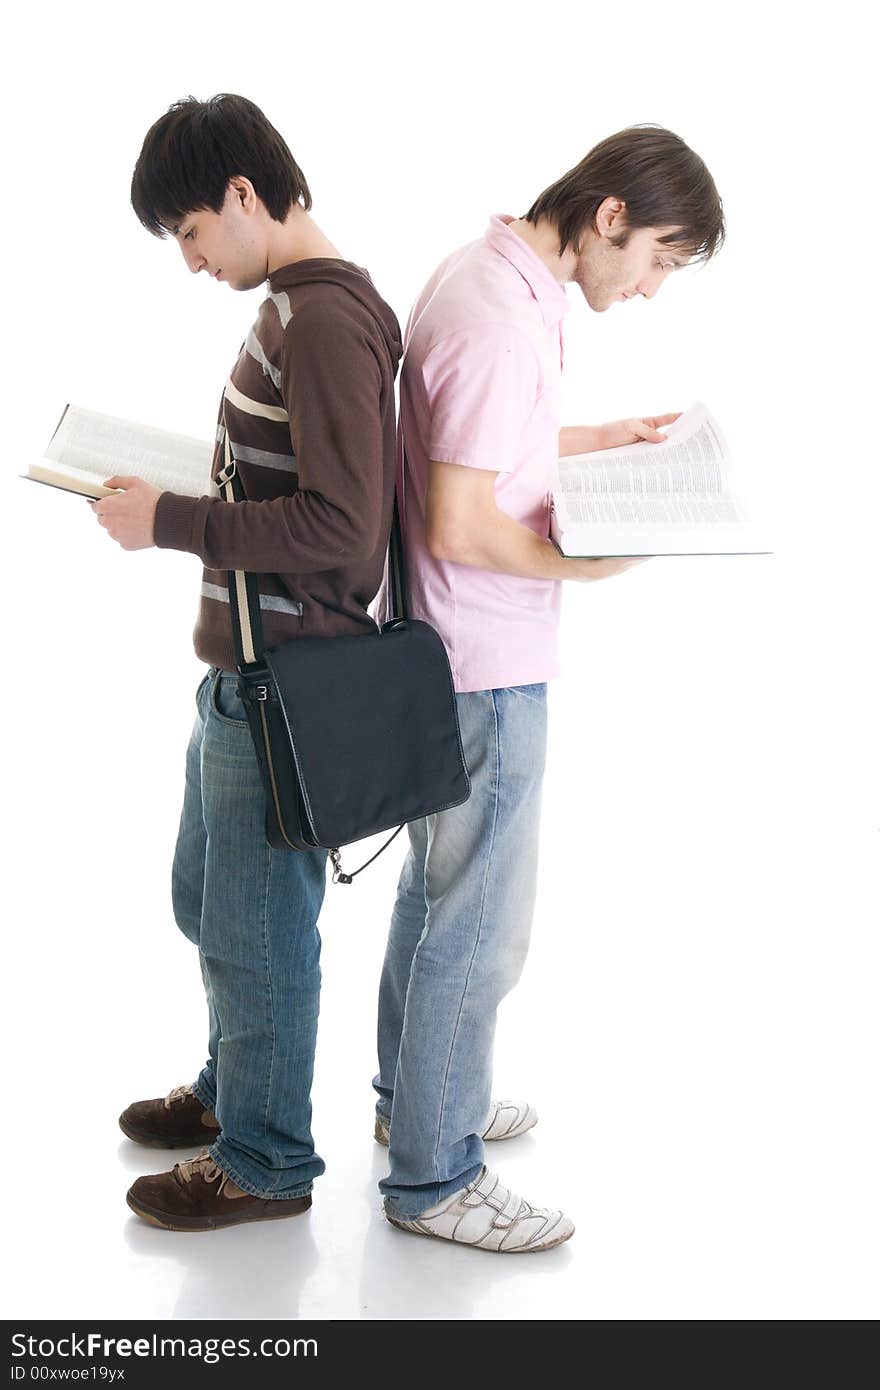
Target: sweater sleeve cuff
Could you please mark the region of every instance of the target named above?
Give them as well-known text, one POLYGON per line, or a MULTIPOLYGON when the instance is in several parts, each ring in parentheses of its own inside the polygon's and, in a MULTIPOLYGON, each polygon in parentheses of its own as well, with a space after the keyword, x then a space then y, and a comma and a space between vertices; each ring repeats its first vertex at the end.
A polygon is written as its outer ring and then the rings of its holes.
POLYGON ((163 492, 158 499, 154 521, 154 544, 159 548, 168 548, 190 552, 191 548, 193 522, 197 505, 199 499, 170 492, 163 492))

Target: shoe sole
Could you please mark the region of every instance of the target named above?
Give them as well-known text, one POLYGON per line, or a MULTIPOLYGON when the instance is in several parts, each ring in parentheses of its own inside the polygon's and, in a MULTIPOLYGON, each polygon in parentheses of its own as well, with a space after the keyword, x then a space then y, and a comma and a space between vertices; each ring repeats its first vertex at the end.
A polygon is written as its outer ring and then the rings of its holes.
MULTIPOLYGON (((486 1139, 485 1135, 482 1136, 486 1142, 493 1143, 518 1137, 532 1129, 537 1123, 538 1119, 537 1114, 534 1119, 520 1127, 516 1127, 509 1133, 494 1136, 490 1139, 486 1139)), ((388 1133, 382 1129, 377 1118, 374 1125, 374 1140, 385 1147, 389 1147, 389 1140, 388 1133)))
POLYGON ((149 1147, 165 1149, 189 1148, 209 1145, 214 1142, 220 1133, 220 1129, 204 1128, 203 1132, 197 1137, 167 1137, 139 1132, 132 1128, 120 1118, 118 1122, 121 1130, 125 1136, 134 1142, 149 1147))
POLYGON ((266 1214, 240 1215, 226 1219, 220 1218, 191 1218, 187 1224, 187 1218, 168 1219, 168 1214, 137 1203, 127 1193, 126 1200, 127 1204, 134 1213, 152 1225, 171 1231, 191 1233, 221 1229, 234 1225, 267 1220, 288 1219, 304 1214, 311 1206, 311 1200, 304 1206, 295 1211, 287 1211, 276 1214, 266 1214))
POLYGON ((575 1228, 563 1235, 536 1246, 501 1249, 494 1248, 452 1239, 429 1232, 414 1230, 385 1213, 385 1219, 391 1225, 409 1235, 440 1240, 449 1245, 479 1250, 484 1253, 503 1254, 518 1254, 539 1253, 557 1247, 569 1239, 575 1232, 575 1228))

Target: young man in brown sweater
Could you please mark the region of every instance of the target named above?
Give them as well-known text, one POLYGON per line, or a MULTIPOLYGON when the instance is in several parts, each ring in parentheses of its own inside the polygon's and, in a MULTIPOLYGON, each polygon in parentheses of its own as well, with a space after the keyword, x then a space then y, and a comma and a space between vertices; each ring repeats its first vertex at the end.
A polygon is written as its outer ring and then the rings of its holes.
POLYGON ((161 491, 137 478, 118 476, 106 481, 123 492, 92 504, 99 522, 124 549, 169 548, 197 553, 204 565, 194 643, 197 656, 210 666, 196 693, 197 715, 187 755, 186 787, 172 874, 173 911, 181 931, 197 945, 209 1010, 208 1059, 197 1078, 161 1099, 136 1102, 119 1117, 122 1130, 135 1141, 166 1148, 211 1145, 198 1157, 132 1184, 128 1206, 151 1223, 175 1230, 198 1230, 297 1214, 310 1207, 312 1183, 325 1169, 312 1141, 310 1100, 320 989, 318 917, 324 894, 327 851, 294 852, 271 849, 265 839, 263 786, 237 686, 226 572, 235 568, 257 573, 265 646, 301 635, 335 635, 376 629, 367 609, 381 583, 393 509, 395 454, 394 380, 401 351, 399 323, 363 269, 343 257, 310 217, 309 187, 283 139, 253 102, 225 94, 203 103, 190 98, 171 107, 147 133, 132 181, 132 206, 150 233, 177 239, 187 267, 243 291, 268 283, 268 292, 229 375, 220 405, 212 477, 222 468, 224 423, 248 501, 231 505, 220 495, 194 498, 161 491))

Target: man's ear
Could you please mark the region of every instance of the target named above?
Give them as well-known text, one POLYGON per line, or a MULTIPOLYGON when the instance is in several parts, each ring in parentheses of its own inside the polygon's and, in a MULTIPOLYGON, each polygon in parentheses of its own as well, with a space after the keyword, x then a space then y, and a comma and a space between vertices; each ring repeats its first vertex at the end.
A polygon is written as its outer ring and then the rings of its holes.
POLYGON ((621 200, 610 196, 605 198, 596 211, 595 220, 595 227, 597 234, 604 236, 621 231, 626 223, 626 204, 621 200))
POLYGON ((247 213, 255 211, 257 203, 257 196, 251 181, 244 176, 235 176, 229 180, 228 190, 236 199, 241 210, 247 213))

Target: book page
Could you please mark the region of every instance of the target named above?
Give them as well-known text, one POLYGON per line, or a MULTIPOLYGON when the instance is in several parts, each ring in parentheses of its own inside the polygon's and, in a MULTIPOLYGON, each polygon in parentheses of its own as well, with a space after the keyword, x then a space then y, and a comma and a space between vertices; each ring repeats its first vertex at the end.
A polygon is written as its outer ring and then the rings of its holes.
POLYGON ((577 496, 567 495, 565 499, 565 517, 567 526, 606 524, 634 525, 731 523, 748 520, 745 509, 737 499, 721 495, 698 496, 672 491, 665 495, 638 494, 626 495, 612 493, 577 496))
POLYGON ((731 513, 720 505, 731 496, 731 472, 729 459, 719 429, 704 406, 698 404, 683 414, 668 430, 666 443, 641 443, 598 452, 562 458, 558 461, 557 505, 573 523, 604 520, 709 520, 715 516, 714 507, 720 507, 718 519, 728 519, 731 513), (614 511, 614 504, 628 503, 619 514, 614 511), (597 511, 596 500, 602 498, 603 506, 597 511))
POLYGON ((100 480, 116 475, 134 475, 162 489, 193 496, 205 495, 213 491, 210 477, 213 454, 213 445, 196 439, 76 407, 68 406, 45 454, 46 458, 69 469, 100 480))

